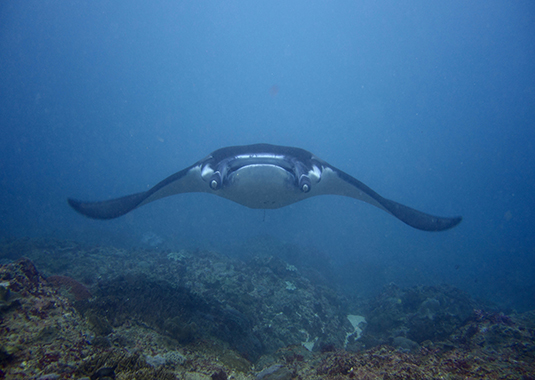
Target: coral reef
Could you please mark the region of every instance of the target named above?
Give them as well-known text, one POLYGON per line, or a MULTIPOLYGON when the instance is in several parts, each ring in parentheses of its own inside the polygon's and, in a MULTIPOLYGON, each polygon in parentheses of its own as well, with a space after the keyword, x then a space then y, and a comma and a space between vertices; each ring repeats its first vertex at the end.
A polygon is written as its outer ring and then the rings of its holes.
POLYGON ((313 283, 301 274, 301 270, 277 257, 267 255, 253 256, 246 262, 205 251, 128 251, 107 247, 93 247, 71 242, 21 240, 0 245, 0 259, 8 263, 0 266, 0 379, 150 379, 347 379, 510 378, 532 379, 535 372, 535 312, 509 315, 483 307, 461 291, 447 286, 402 288, 390 284, 361 311, 366 319, 347 311, 346 300, 324 285, 313 283), (40 270, 28 258, 17 258, 16 251, 36 261, 40 270), (91 290, 92 298, 76 297, 76 292, 88 296, 91 290))
POLYGON ((73 296, 76 301, 79 301, 87 299, 91 297, 91 293, 84 285, 70 277, 57 275, 54 275, 47 277, 47 281, 57 288, 64 288, 73 296))
POLYGON ((375 299, 370 302, 369 309, 366 313, 367 325, 357 345, 347 347, 368 348, 383 344, 388 344, 405 348, 416 348, 425 341, 440 341, 448 338, 454 331, 465 323, 471 315, 473 309, 478 306, 468 295, 458 289, 447 286, 422 286, 405 289, 400 288, 394 284, 390 284, 375 299))
POLYGON ((0 280, 9 291, 8 301, 16 298, 17 304, 1 312, 0 333, 3 355, 9 359, 4 359, 1 364, 9 370, 1 370, 4 375, 9 374, 8 378, 12 378, 43 375, 47 374, 73 374, 75 365, 91 354, 92 349, 86 339, 88 332, 81 317, 66 299, 59 297, 56 291, 49 287, 45 279, 37 270, 30 260, 22 258, 13 263, 0 266, 0 280))
POLYGON ((488 357, 477 352, 468 352, 456 349, 447 351, 431 350, 425 349, 415 353, 406 353, 387 346, 381 346, 359 353, 337 352, 325 356, 319 363, 317 371, 319 375, 334 379, 432 379, 503 378, 530 378, 535 368, 534 362, 524 361, 518 362, 514 359, 509 357, 488 357))
POLYGON ((96 298, 89 304, 82 303, 76 307, 85 315, 101 315, 114 327, 131 320, 146 324, 184 344, 196 339, 213 337, 222 340, 254 362, 260 355, 274 352, 279 348, 308 341, 315 350, 325 342, 342 347, 348 332, 354 331, 343 308, 347 302, 333 290, 323 285, 314 284, 300 273, 299 269, 277 257, 267 255, 251 256, 248 262, 232 259, 214 252, 181 250, 173 251, 124 250, 111 247, 87 247, 75 242, 60 242, 35 240, 13 242, 4 248, 7 257, 13 257, 13 251, 17 249, 31 257, 42 271, 52 279, 69 277, 89 286, 96 298))

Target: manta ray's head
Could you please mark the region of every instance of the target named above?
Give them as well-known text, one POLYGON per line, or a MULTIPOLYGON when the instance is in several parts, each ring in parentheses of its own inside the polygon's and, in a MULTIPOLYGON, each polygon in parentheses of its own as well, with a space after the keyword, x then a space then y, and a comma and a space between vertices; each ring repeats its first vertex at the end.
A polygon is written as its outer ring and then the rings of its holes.
POLYGON ((292 156, 281 154, 255 152, 255 153, 233 155, 217 161, 215 156, 209 156, 201 165, 201 175, 211 189, 219 195, 251 208, 277 208, 285 206, 307 197, 306 195, 321 178, 321 170, 315 166, 309 168, 305 163, 292 156))

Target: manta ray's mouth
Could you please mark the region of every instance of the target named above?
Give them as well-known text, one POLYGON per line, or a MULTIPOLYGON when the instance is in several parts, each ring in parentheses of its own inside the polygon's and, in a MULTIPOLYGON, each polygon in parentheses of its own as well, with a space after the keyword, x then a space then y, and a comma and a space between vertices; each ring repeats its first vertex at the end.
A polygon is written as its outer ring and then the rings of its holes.
POLYGON ((232 159, 227 162, 227 176, 229 176, 235 172, 245 167, 250 166, 273 166, 278 167, 288 172, 293 175, 294 173, 294 164, 284 157, 286 156, 261 155, 257 155, 253 156, 238 156, 232 159))
POLYGON ((212 190, 219 190, 224 187, 229 186, 236 178, 238 172, 242 175, 248 176, 253 175, 253 180, 257 182, 262 181, 269 182, 270 180, 268 173, 275 173, 274 178, 283 175, 286 179, 286 181, 295 182, 296 174, 296 167, 289 157, 283 155, 263 154, 250 154, 248 155, 239 155, 230 157, 222 161, 214 168, 209 165, 202 168, 201 171, 203 178, 207 178, 209 185, 212 190), (255 175, 253 174, 260 174, 262 171, 263 176, 255 175), (248 169, 255 168, 252 172, 248 169))

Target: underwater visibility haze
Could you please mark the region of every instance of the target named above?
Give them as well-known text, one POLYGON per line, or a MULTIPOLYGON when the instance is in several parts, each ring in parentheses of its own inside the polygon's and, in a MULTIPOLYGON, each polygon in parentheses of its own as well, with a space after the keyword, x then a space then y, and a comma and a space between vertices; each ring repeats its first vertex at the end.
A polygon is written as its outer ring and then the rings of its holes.
MULTIPOLYGON (((328 283, 349 313, 362 299, 388 300, 385 291, 404 301, 404 289, 419 286, 453 287, 504 312, 535 310, 535 5, 528 1, 391 2, 387 1, 224 1, 78 1, 4 1, 0 7, 0 237, 4 246, 38 238, 48 256, 26 255, 47 275, 65 276, 48 282, 65 283, 67 275, 84 284, 81 265, 97 266, 106 279, 111 266, 139 265, 145 275, 166 281, 176 275, 197 287, 203 267, 240 259, 262 272, 266 257, 275 257, 286 276, 307 273, 310 289, 328 283), (223 147, 261 144, 301 148, 351 176, 353 188, 366 184, 364 200, 389 212, 384 212, 354 198, 333 196, 346 190, 327 191, 311 198, 302 191, 297 200, 275 199, 287 207, 262 209, 242 207, 233 193, 214 197, 201 192, 218 192, 218 182, 204 190, 162 189, 179 194, 136 208, 144 199, 130 205, 126 215, 106 221, 83 217, 69 206, 67 198, 104 202, 143 191, 149 197, 154 185, 223 147), (381 203, 394 201, 428 214, 448 217, 463 216, 463 222, 440 233, 414 229, 391 216, 393 203, 381 203), (70 262, 61 251, 78 244, 114 249, 108 252, 79 248, 83 255, 70 262), (176 272, 164 272, 165 259, 177 265, 176 272), (43 241, 57 241, 57 248, 44 248, 43 241), (132 251, 128 259, 122 257, 119 250, 132 251)), ((196 310, 205 320, 179 328, 170 316, 164 324, 183 343, 208 320, 247 325, 226 308, 217 314, 199 301, 196 310)), ((258 278, 242 289, 223 277, 204 290, 213 296, 227 287, 277 303, 278 298, 266 288, 269 281, 258 278)), ((278 345, 249 335, 242 341, 227 341, 252 362, 278 345)), ((292 166, 285 161, 284 168, 308 181, 320 178, 314 166, 292 166)), ((280 277, 286 295, 300 288, 297 279, 280 277)), ((227 277, 248 284, 249 271, 242 268, 227 277)), ((431 310, 442 296, 426 292, 426 310, 431 310)), ((12 266, 17 257, 4 249, 0 263, 12 266)), ((207 185, 216 171, 214 166, 201 168, 207 185)), ((262 169, 282 183, 282 169, 262 169)), ((409 341, 439 339, 414 333, 409 341)), ((319 301, 317 313, 332 306, 328 301, 319 301)), ((473 323, 491 320, 482 314, 471 319, 473 323)), ((75 208, 94 207, 70 201, 75 208)), ((313 345, 313 333, 302 342, 313 345)), ((344 343, 344 332, 332 342, 344 343)), ((231 170, 241 170, 245 165, 235 163, 231 170)), ((252 200, 263 190, 256 186, 252 200)))

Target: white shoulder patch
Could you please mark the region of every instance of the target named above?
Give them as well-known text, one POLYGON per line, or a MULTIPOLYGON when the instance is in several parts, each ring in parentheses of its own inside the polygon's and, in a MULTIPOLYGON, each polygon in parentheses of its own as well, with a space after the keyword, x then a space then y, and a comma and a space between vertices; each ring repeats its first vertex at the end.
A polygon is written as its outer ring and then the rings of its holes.
MULTIPOLYGON (((210 165, 206 165, 204 166, 203 166, 200 173, 203 179, 205 179, 205 180, 210 178, 214 172, 210 165)), ((195 169, 194 167, 193 169, 195 169)))
POLYGON ((321 179, 322 171, 315 165, 313 165, 312 168, 313 169, 309 171, 308 175, 310 179, 314 179, 316 182, 320 180, 321 179))

